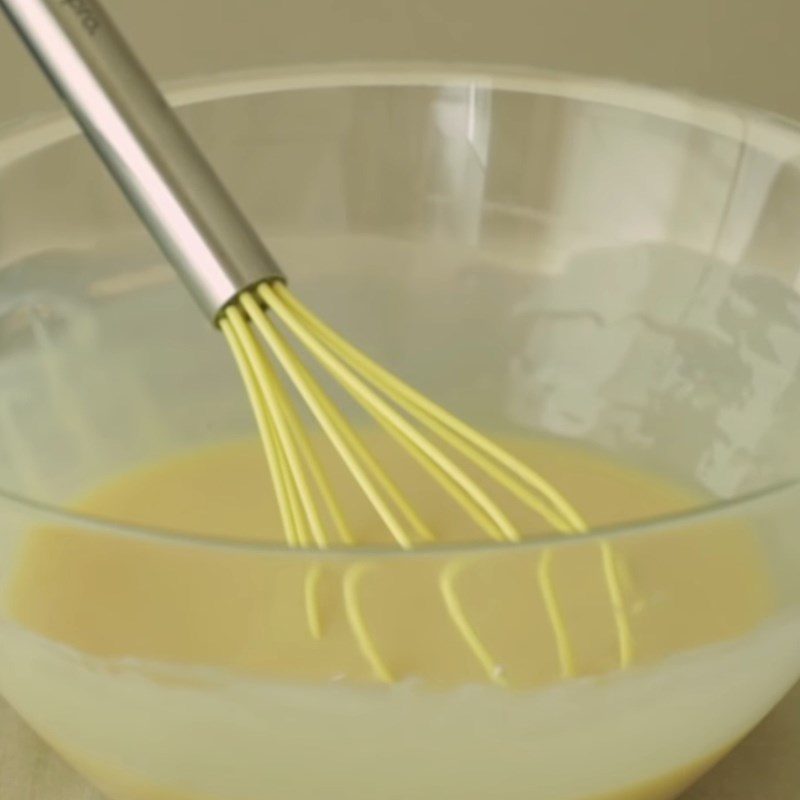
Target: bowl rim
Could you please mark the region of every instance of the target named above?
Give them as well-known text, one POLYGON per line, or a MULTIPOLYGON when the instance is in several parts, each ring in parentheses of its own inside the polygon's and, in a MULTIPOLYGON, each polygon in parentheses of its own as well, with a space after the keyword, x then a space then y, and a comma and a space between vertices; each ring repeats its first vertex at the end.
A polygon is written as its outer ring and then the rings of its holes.
MULTIPOLYGON (((450 88, 470 86, 487 90, 533 93, 596 103, 637 113, 669 119, 722 135, 729 135, 753 146, 752 136, 759 136, 758 148, 777 156, 795 156, 800 154, 800 122, 782 114, 742 103, 713 99, 684 88, 665 89, 633 81, 505 63, 491 63, 416 61, 344 61, 314 62, 203 74, 160 82, 160 87, 172 105, 181 108, 213 101, 266 93, 327 89, 389 86, 429 88, 450 88)), ((0 171, 10 164, 80 133, 78 126, 65 110, 56 110, 8 120, 0 125, 0 171)))
MULTIPOLYGON (((304 64, 202 75, 162 84, 169 102, 178 108, 255 95, 296 91, 373 87, 468 88, 554 96, 617 108, 650 117, 659 117, 726 136, 779 158, 794 158, 800 155, 800 123, 781 115, 742 104, 713 100, 688 91, 656 88, 633 82, 506 64, 441 63, 437 62, 348 61, 304 64)), ((384 546, 332 545, 325 549, 292 548, 285 543, 228 538, 127 523, 97 515, 83 514, 0 487, 0 500, 47 522, 127 538, 154 540, 173 545, 262 553, 275 556, 322 559, 393 558, 533 550, 616 540, 640 534, 652 535, 686 525, 719 520, 758 509, 800 493, 800 476, 750 492, 698 505, 674 513, 640 518, 613 525, 597 526, 574 536, 555 533, 514 542, 480 541, 426 544, 405 551, 392 542, 384 546)), ((0 180, 4 168, 81 133, 77 125, 65 110, 8 122, 0 127, 0 180)))
POLYGON ((766 515, 773 504, 800 497, 800 480, 792 479, 728 499, 722 499, 675 512, 631 520, 621 523, 593 527, 584 532, 567 534, 553 533, 524 538, 515 542, 490 539, 465 542, 422 543, 410 549, 402 549, 389 539, 385 545, 347 545, 336 543, 322 549, 291 547, 284 542, 255 540, 195 533, 173 529, 127 523, 97 515, 83 514, 30 498, 0 488, 0 503, 6 503, 26 512, 37 519, 37 527, 56 525, 72 531, 90 532, 119 538, 149 541, 172 547, 201 548, 319 561, 365 559, 407 558, 484 555, 514 552, 535 552, 541 550, 562 550, 567 547, 616 542, 642 535, 652 536, 671 531, 684 530, 698 524, 740 521, 746 513, 753 515, 760 511, 766 515))

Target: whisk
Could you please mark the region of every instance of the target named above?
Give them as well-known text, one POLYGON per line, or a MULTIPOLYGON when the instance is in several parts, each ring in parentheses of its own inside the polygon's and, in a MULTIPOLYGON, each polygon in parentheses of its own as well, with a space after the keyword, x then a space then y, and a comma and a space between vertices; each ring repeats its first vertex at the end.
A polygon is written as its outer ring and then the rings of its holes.
MULTIPOLYGON (((324 323, 292 294, 282 271, 159 92, 97 0, 0 0, 4 9, 114 177, 211 322, 223 332, 241 373, 264 448, 288 547, 327 549, 336 543, 354 547, 356 539, 285 384, 289 380, 398 547, 408 550, 435 541, 436 536, 299 356, 288 332, 465 513, 486 536, 499 542, 519 542, 523 535, 484 487, 484 480, 500 487, 562 534, 580 534, 588 529, 582 517, 552 485, 529 466, 369 358, 324 323)), ((452 560, 440 575, 440 590, 447 614, 492 682, 503 683, 502 673, 459 603, 457 584, 462 565, 452 560)), ((395 677, 380 655, 361 613, 358 588, 362 569, 356 565, 345 573, 343 589, 346 613, 359 647, 378 679, 391 682, 395 677)), ((576 673, 573 652, 551 577, 551 552, 546 550, 539 562, 539 582, 565 677, 576 673)), ((632 660, 633 646, 614 552, 606 542, 601 547, 603 569, 616 625, 620 663, 625 667, 632 660)), ((306 578, 305 593, 308 623, 312 636, 322 636, 316 597, 319 570, 312 568, 306 578)))

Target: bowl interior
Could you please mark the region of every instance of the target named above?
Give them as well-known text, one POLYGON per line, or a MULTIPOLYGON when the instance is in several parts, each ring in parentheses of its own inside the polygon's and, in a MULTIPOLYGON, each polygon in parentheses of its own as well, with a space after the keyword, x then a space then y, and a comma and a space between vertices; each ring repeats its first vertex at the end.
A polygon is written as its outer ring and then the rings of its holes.
MULTIPOLYGON (((669 477, 721 507, 618 535, 616 549, 645 575, 657 552, 684 554, 663 587, 625 598, 643 663, 624 671, 618 610, 608 598, 601 565, 610 545, 602 537, 566 542, 559 558, 587 559, 598 600, 582 585, 558 592, 568 620, 605 609, 603 623, 585 637, 603 653, 600 682, 570 680, 548 638, 552 676, 542 692, 498 692, 474 663, 467 687, 431 696, 408 682, 376 692, 325 683, 299 687, 287 681, 242 678, 237 659, 260 647, 257 624, 227 649, 228 619, 203 640, 216 662, 188 647, 186 662, 152 655, 145 645, 163 617, 208 632, 208 620, 230 600, 240 622, 262 598, 263 582, 234 586, 241 561, 304 579, 309 565, 283 552, 221 550, 213 563, 202 546, 121 539, 134 553, 152 546, 168 587, 158 595, 145 574, 130 597, 156 605, 136 639, 100 656, 32 635, 0 614, 0 634, 8 639, 0 663, 0 688, 34 725, 117 799, 164 797, 138 786, 128 774, 215 797, 259 797, 267 783, 288 798, 330 797, 368 800, 380 779, 408 798, 442 785, 442 797, 486 798, 502 782, 512 800, 536 793, 561 800, 667 775, 631 797, 655 800, 673 796, 761 718, 796 678, 800 548, 795 526, 797 493, 774 488, 799 476, 800 310, 797 293, 800 136, 792 126, 704 102, 565 78, 374 71, 223 81, 187 88, 179 98, 183 117, 284 266, 296 294, 350 340, 457 414, 493 435, 557 437, 669 477), (650 613, 685 607, 690 599, 714 625, 679 628, 666 651, 635 618, 637 602, 650 613), (735 558, 711 564, 724 590, 707 598, 692 555, 736 551, 738 536, 746 543, 735 558), (170 582, 188 576, 209 614, 202 616, 170 582), (734 581, 763 558, 768 590, 734 581), (746 592, 760 595, 747 613, 737 611, 746 592), (191 581, 210 566, 218 581, 191 581), (443 750, 431 760, 429 739, 443 750), (165 741, 152 737, 154 718, 165 741)), ((204 320, 82 139, 60 120, 12 132, 0 141, 0 451, 0 588, 6 589, 23 535, 44 521, 38 503, 57 508, 108 476, 185 449, 253 434, 251 414, 223 338, 204 320)), ((532 579, 547 551, 534 547, 484 553, 472 575, 492 591, 470 610, 474 624, 516 636, 501 594, 532 579)), ((452 554, 415 552, 391 562, 357 550, 352 563, 381 567, 419 621, 436 611, 456 637, 440 606, 441 574, 452 566, 452 554), (428 577, 425 591, 405 592, 421 572, 428 577)), ((117 599, 114 581, 98 591, 96 623, 112 641, 117 620, 102 619, 102 591, 117 599)), ((56 547, 85 537, 84 523, 71 523, 52 538, 56 547)), ((325 384, 350 417, 363 419, 339 392, 325 384)), ((416 628, 400 627, 399 642, 416 641, 416 628)), ((343 580, 350 564, 324 563, 343 580)))
MULTIPOLYGON (((215 85, 193 93, 181 113, 290 275, 294 290, 351 340, 452 410, 492 432, 537 431, 600 447, 727 498, 797 476, 800 449, 792 419, 799 390, 800 306, 793 286, 800 243, 795 224, 800 178, 793 156, 799 140, 789 127, 748 124, 747 113, 562 80, 517 81, 463 76, 437 80, 411 74, 399 77, 302 80, 215 85)), ((104 473, 183 447, 246 432, 250 418, 221 338, 203 321, 80 136, 56 123, 0 142, 0 333, 0 440, 11 455, 0 467, 0 487, 55 504, 104 473)))

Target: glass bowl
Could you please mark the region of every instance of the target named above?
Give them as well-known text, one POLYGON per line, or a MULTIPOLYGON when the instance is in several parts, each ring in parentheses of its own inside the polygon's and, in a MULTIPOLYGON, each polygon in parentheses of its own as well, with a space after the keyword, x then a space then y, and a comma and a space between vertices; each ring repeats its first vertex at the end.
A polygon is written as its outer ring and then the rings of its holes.
MULTIPOLYGON (((0 691, 32 727, 114 800, 366 800, 373 797, 451 800, 664 800, 675 796, 743 737, 782 697, 800 676, 800 539, 796 529, 800 467, 800 301, 795 290, 800 262, 800 130, 790 123, 744 109, 614 83, 514 70, 369 65, 228 76, 182 85, 170 94, 182 116, 283 264, 297 294, 354 342, 448 408, 493 435, 546 440, 557 473, 558 452, 580 451, 598 475, 609 458, 686 487, 687 502, 648 514, 633 480, 618 511, 579 536, 539 535, 518 544, 437 545, 404 552, 380 545, 304 553, 236 532, 223 542, 192 527, 169 529, 78 513, 72 500, 113 476, 195 448, 253 435, 250 411, 222 337, 202 318, 72 124, 61 118, 10 126, 0 137, 0 574, 0 691), (374 591, 393 586, 408 618, 420 622, 441 611, 436 582, 417 592, 413 575, 441 576, 455 565, 483 588, 470 618, 487 642, 500 629, 511 643, 537 622, 531 605, 505 603, 504 587, 528 585, 533 599, 541 562, 598 564, 612 552, 630 571, 591 637, 597 657, 563 670, 556 639, 541 653, 543 680, 519 687, 491 679, 463 641, 464 679, 432 686, 403 660, 416 644, 414 629, 395 648, 397 679, 389 684, 343 672, 312 681, 259 673, 248 659, 260 635, 265 587, 241 574, 301 577, 316 569, 335 576, 374 571, 374 591), (50 553, 63 554, 75 575, 37 571, 25 614, 13 599, 34 537, 46 535, 50 553), (55 617, 94 631, 99 650, 58 634, 55 617), (614 613, 629 615, 633 650, 622 658, 614 613), (155 629, 166 621, 189 637, 154 649, 155 629), (658 646, 651 620, 672 613, 669 645, 658 646), (646 576, 672 558, 668 578, 651 583, 646 576)), ((589 584, 560 597, 568 629, 596 607, 598 594, 589 584)), ((393 630, 376 599, 368 625, 393 630)))

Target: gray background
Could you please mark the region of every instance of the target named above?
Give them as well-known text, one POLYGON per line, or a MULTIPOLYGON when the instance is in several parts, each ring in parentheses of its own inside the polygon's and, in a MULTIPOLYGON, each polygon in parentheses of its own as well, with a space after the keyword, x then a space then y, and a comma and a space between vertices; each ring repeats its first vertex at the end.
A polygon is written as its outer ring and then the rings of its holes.
MULTIPOLYGON (((407 59, 517 63, 615 76, 667 87, 686 87, 724 99, 734 99, 800 118, 800 4, 795 0, 105 0, 154 71, 163 79, 227 69, 302 62, 373 59, 407 59)), ((10 32, 0 25, 0 119, 54 106, 54 101, 10 32)))

